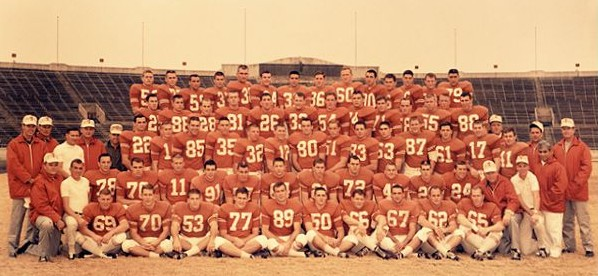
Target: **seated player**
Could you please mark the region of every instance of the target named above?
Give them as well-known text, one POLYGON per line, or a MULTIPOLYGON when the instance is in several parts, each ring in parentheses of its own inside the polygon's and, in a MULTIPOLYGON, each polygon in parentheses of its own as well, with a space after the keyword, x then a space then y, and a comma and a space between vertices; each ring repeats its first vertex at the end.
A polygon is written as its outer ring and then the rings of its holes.
MULTIPOLYGON (((345 235, 340 207, 336 202, 332 202, 328 200, 328 191, 323 187, 316 187, 313 191, 313 201, 309 200, 304 202, 305 217, 304 222, 307 240, 311 249, 321 250, 330 255, 347 258, 348 254, 340 251, 341 243, 350 243, 347 241, 343 241, 345 235)), ((321 252, 313 251, 315 256, 321 255, 321 252)), ((348 248, 345 244, 344 248, 348 248)))
POLYGON ((372 189, 372 182, 374 173, 372 171, 365 168, 361 167, 361 163, 359 157, 352 155, 349 158, 348 167, 337 172, 340 177, 338 192, 339 201, 342 199, 346 199, 350 198, 354 190, 359 189, 363 190, 365 193, 366 199, 371 200, 373 192, 372 189))
POLYGON ((203 193, 203 201, 211 203, 217 205, 221 205, 223 195, 222 191, 225 177, 227 176, 225 172, 217 170, 217 164, 212 160, 207 160, 204 164, 204 173, 200 175, 195 176, 191 181, 191 187, 197 189, 203 193))
POLYGON ((120 172, 117 176, 116 187, 116 195, 117 201, 125 206, 125 208, 133 204, 141 202, 142 189, 144 185, 149 184, 153 186, 157 184, 158 180, 158 176, 155 172, 149 171, 145 171, 143 166, 144 164, 140 158, 134 157, 131 161, 131 171, 120 172))
POLYGON ((445 198, 451 200, 457 204, 463 198, 470 198, 471 188, 478 183, 479 183, 480 179, 474 176, 470 173, 469 166, 465 161, 458 161, 455 168, 452 172, 448 172, 442 175, 443 180, 445 184, 444 190, 445 194, 445 198))
POLYGON ((319 159, 314 160, 312 168, 301 172, 297 176, 297 180, 301 189, 301 200, 304 206, 308 200, 314 198, 314 193, 316 188, 323 188, 327 193, 329 201, 337 202, 337 192, 338 184, 340 180, 338 175, 335 173, 330 171, 326 171, 325 160, 319 159))
POLYGON ((201 196, 201 192, 194 188, 189 190, 188 195, 187 202, 179 202, 173 205, 172 212, 172 220, 171 229, 172 245, 174 253, 173 257, 176 259, 182 259, 187 257, 197 255, 201 250, 206 250, 211 254, 214 250, 214 241, 218 233, 218 226, 217 217, 218 207, 211 203, 202 201, 201 196))
POLYGON ((191 182, 198 174, 195 170, 189 168, 185 168, 184 158, 179 153, 172 158, 172 169, 165 169, 158 174, 158 180, 160 188, 160 199, 166 201, 173 205, 178 202, 186 202, 188 195, 188 191, 190 190, 191 182))
POLYGON ((302 213, 303 207, 297 198, 289 198, 289 192, 284 182, 276 182, 273 187, 273 199, 268 199, 262 203, 262 232, 268 239, 268 248, 273 255, 278 256, 303 257, 307 257, 306 253, 300 251, 307 243, 307 239, 305 235, 301 233, 302 213))
POLYGON ((410 179, 404 175, 398 173, 397 166, 393 163, 387 163, 385 169, 383 173, 378 173, 373 176, 373 189, 375 198, 378 203, 386 198, 390 198, 391 194, 391 187, 396 184, 401 185, 404 189, 408 187, 410 183, 410 179))
POLYGON ((152 184, 147 184, 141 187, 142 201, 131 205, 126 211, 126 215, 130 225, 130 239, 125 240, 122 244, 122 250, 134 256, 140 256, 154 258, 166 256, 172 252, 172 242, 166 238, 170 235, 171 213, 171 206, 167 202, 159 201, 154 193, 154 188, 152 184))
POLYGON ((419 214, 419 207, 416 201, 411 201, 406 199, 405 190, 402 186, 396 184, 391 187, 391 195, 390 199, 385 199, 378 203, 379 208, 376 214, 385 217, 383 225, 386 235, 380 242, 380 247, 390 253, 391 257, 402 258, 409 256, 415 248, 409 245, 415 235, 416 231, 417 218, 419 214))
POLYGON ((225 202, 232 204, 235 194, 238 189, 243 188, 248 191, 248 200, 253 202, 259 205, 260 199, 260 178, 257 176, 249 174, 248 163, 242 162, 238 164, 237 172, 238 173, 226 176, 222 185, 222 189, 224 193, 225 197, 225 202))
POLYGON ((286 190, 290 193, 286 197, 299 199, 300 195, 300 186, 297 180, 297 174, 294 172, 289 172, 285 163, 282 158, 275 158, 273 164, 273 170, 269 173, 264 174, 261 178, 261 197, 262 203, 269 199, 274 199, 274 188, 275 184, 281 182, 286 186, 286 190))
POLYGON ((97 202, 91 202, 84 208, 82 217, 83 221, 79 226, 79 231, 76 236, 76 241, 84 249, 99 257, 105 258, 110 257, 115 258, 117 253, 120 249, 127 236, 126 232, 129 228, 125 210, 122 204, 114 202, 112 191, 108 188, 104 188, 98 192, 97 202))
POLYGON ((458 205, 458 212, 457 221, 465 233, 465 237, 462 243, 463 249, 475 259, 481 261, 485 259, 494 259, 493 252, 498 246, 503 233, 504 225, 501 219, 501 212, 497 205, 491 202, 485 202, 483 188, 477 185, 472 188, 471 194, 471 198, 465 198, 460 201, 458 205))
POLYGON ((249 202, 249 192, 245 187, 240 187, 234 191, 234 203, 226 203, 222 205, 218 212, 218 225, 220 236, 215 238, 215 249, 219 250, 229 256, 233 257, 248 258, 252 258, 251 254, 267 248, 267 239, 264 235, 259 235, 260 213, 258 205, 253 202, 249 202))
POLYGON ((443 200, 443 194, 441 186, 434 186, 429 189, 428 198, 419 200, 420 208, 420 213, 418 217, 418 223, 422 227, 416 234, 416 236, 409 245, 414 249, 422 245, 422 250, 427 254, 431 254, 434 259, 446 258, 457 261, 459 258, 452 250, 461 243, 464 237, 464 233, 458 226, 456 219, 457 217, 457 207, 455 203, 449 200, 443 200))

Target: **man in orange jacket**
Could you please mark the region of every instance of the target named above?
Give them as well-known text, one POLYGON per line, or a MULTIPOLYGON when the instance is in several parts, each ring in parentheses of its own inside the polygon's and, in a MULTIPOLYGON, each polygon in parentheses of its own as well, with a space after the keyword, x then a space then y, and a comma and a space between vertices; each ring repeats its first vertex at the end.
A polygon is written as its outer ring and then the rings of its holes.
POLYGON ((575 124, 572 118, 563 118, 561 121, 561 128, 563 139, 553 146, 555 159, 565 167, 567 174, 569 183, 566 194, 565 211, 563 221, 563 237, 565 246, 564 252, 576 252, 575 225, 575 219, 577 219, 580 231, 582 244, 585 250, 585 257, 594 257, 591 229, 590 226, 590 216, 588 210, 588 201, 589 197, 588 188, 588 181, 592 171, 591 156, 589 146, 575 136, 575 124))
POLYGON ((35 179, 41 170, 43 158, 46 146, 44 142, 34 136, 37 124, 37 118, 32 115, 25 115, 22 121, 21 128, 21 134, 10 141, 7 147, 7 171, 10 197, 12 200, 12 207, 10 224, 8 234, 8 251, 9 257, 16 257, 18 253, 23 253, 34 240, 34 227, 30 224, 28 224, 26 237, 23 245, 19 248, 20 239, 23 222, 28 210, 31 187, 35 179))

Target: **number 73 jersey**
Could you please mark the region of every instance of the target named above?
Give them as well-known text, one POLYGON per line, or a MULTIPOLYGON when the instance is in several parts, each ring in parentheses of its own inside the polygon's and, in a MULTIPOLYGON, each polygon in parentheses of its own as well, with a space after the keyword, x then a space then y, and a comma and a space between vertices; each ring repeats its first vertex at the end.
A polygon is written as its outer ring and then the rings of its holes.
POLYGON ((138 233, 142 237, 158 237, 162 231, 164 226, 170 225, 171 219, 171 206, 168 202, 160 201, 156 201, 153 208, 150 210, 145 209, 142 202, 131 205, 125 212, 131 228, 137 228, 138 233))
POLYGON ((404 199, 401 203, 397 203, 390 199, 383 199, 379 204, 379 208, 376 214, 382 215, 386 218, 387 224, 389 228, 389 233, 394 236, 399 235, 406 235, 409 231, 409 223, 416 223, 420 210, 417 202, 404 199))
POLYGON ((287 236, 291 234, 294 230, 294 222, 302 222, 303 211, 303 207, 299 200, 294 198, 286 200, 286 203, 282 204, 273 199, 265 201, 262 206, 262 224, 265 226, 269 226, 268 230, 278 237, 287 236))

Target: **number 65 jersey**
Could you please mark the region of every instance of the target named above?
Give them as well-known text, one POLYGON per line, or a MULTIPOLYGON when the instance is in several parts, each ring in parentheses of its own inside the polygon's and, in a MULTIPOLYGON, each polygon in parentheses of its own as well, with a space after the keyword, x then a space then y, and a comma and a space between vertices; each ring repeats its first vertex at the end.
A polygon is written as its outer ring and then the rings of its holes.
POLYGON ((458 213, 464 215, 470 222, 479 227, 486 227, 491 226, 497 223, 501 220, 501 212, 497 205, 491 202, 484 202, 481 207, 475 207, 471 199, 469 198, 463 198, 458 205, 458 213))
POLYGON ((169 226, 171 222, 171 206, 168 202, 162 201, 156 201, 152 209, 148 210, 143 205, 143 203, 137 203, 130 206, 125 212, 131 228, 136 228, 138 234, 142 237, 159 237, 162 231, 164 226, 169 226))
POLYGON ((86 227, 93 232, 99 236, 103 236, 114 228, 118 227, 121 220, 126 219, 126 215, 124 207, 119 203, 112 203, 107 210, 102 210, 98 202, 93 202, 84 207, 83 212, 82 218, 86 223, 80 227, 86 227))

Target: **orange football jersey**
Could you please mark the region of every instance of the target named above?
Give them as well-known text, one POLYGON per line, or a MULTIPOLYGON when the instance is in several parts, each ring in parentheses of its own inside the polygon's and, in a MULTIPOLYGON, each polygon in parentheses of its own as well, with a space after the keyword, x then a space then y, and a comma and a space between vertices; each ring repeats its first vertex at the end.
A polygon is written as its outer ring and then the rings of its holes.
POLYGON ((191 206, 186 202, 179 202, 174 204, 172 210, 172 221, 175 222, 180 223, 180 233, 186 237, 194 238, 205 237, 210 229, 209 223, 217 219, 218 211, 217 206, 207 202, 202 202, 197 210, 192 210, 191 206))
POLYGON ((452 115, 449 111, 438 108, 432 111, 424 107, 420 107, 422 108, 417 109, 414 113, 418 115, 422 118, 423 122, 423 129, 426 129, 430 131, 437 132, 439 128, 440 123, 445 122, 451 122, 452 117, 450 116, 452 115))
POLYGON ((289 85, 285 85, 280 87, 279 86, 277 93, 277 105, 282 108, 286 109, 292 106, 293 104, 294 95, 298 92, 303 92, 306 96, 306 97, 310 95, 309 90, 306 86, 300 85, 293 87, 289 85))
POLYGON ((355 91, 363 84, 360 82, 354 82, 347 84, 348 83, 339 82, 335 82, 332 86, 334 89, 337 95, 337 100, 338 106, 347 107, 351 106, 352 105, 352 101, 351 101, 354 90, 355 91))
POLYGON ((121 155, 124 153, 128 153, 130 160, 135 157, 141 158, 144 162, 144 166, 149 167, 151 164, 151 158, 150 143, 152 138, 156 136, 156 134, 152 132, 148 131, 139 132, 127 131, 123 131, 120 136, 121 155))
POLYGON ((132 109, 136 109, 148 106, 147 105, 146 99, 148 95, 153 94, 157 94, 158 90, 157 85, 151 85, 147 86, 142 84, 132 84, 129 91, 130 102, 132 109))
POLYGON ((342 128, 348 129, 349 124, 350 120, 349 115, 349 110, 344 107, 339 107, 333 110, 321 109, 318 110, 318 129, 321 131, 326 131, 328 124, 331 120, 338 120, 342 128))
POLYGON ((325 94, 329 92, 333 92, 335 91, 333 87, 331 86, 327 86, 319 87, 313 86, 308 88, 309 90, 309 97, 311 100, 311 106, 318 108, 324 108, 325 106, 325 94))
POLYGON ((154 132, 157 136, 158 132, 159 115, 161 111, 162 110, 156 109, 157 110, 152 110, 148 108, 143 108, 138 112, 141 114, 146 118, 147 124, 147 131, 154 132))
POLYGON ((367 191, 372 189, 372 182, 374 173, 371 171, 362 167, 361 167, 356 176, 352 174, 347 168, 341 170, 336 173, 340 176, 339 187, 339 191, 342 195, 342 198, 347 199, 351 197, 353 190, 358 189, 362 189, 367 191))
POLYGON ((459 81, 456 86, 451 85, 449 82, 443 81, 445 82, 441 82, 438 86, 439 89, 443 89, 449 92, 451 103, 450 107, 461 107, 460 97, 463 92, 468 92, 473 95, 474 90, 472 85, 471 82, 467 81, 459 81))
POLYGON ((325 188, 330 197, 330 191, 337 191, 340 178, 337 174, 329 171, 324 172, 323 176, 317 178, 314 174, 311 169, 307 170, 304 170, 297 175, 297 180, 302 191, 306 191, 311 199, 314 195, 314 190, 319 187, 325 188))
POLYGON ((445 195, 445 199, 449 199, 456 203, 457 203, 463 198, 469 198, 471 193, 471 188, 478 183, 479 183, 479 179, 473 176, 468 172, 466 176, 462 179, 458 179, 454 172, 448 172, 442 175, 445 185, 445 190, 444 188, 445 195))
POLYGON ((143 185, 152 184, 157 191, 158 176, 156 172, 150 171, 143 171, 143 175, 138 178, 133 175, 130 171, 121 172, 117 175, 116 186, 116 196, 122 196, 126 199, 133 200, 141 200, 141 193, 143 185))
POLYGON ((359 138, 355 136, 349 141, 351 153, 359 157, 362 166, 366 166, 369 165, 371 160, 377 160, 379 152, 379 143, 377 139, 367 136, 363 139, 359 139, 359 138))
POLYGON ((378 173, 373 176, 373 189, 375 197, 378 198, 382 197, 385 198, 390 198, 391 194, 391 189, 393 185, 397 184, 401 186, 406 191, 410 183, 410 179, 406 176, 402 174, 398 174, 394 179, 390 179, 383 173, 378 173))
POLYGON ((216 171, 213 179, 208 179, 205 173, 204 174, 194 177, 191 182, 191 187, 195 188, 201 191, 205 202, 208 202, 213 204, 220 205, 222 201, 223 195, 222 191, 223 187, 224 181, 227 175, 226 172, 220 171, 216 171))
POLYGON ((163 193, 170 204, 174 204, 178 202, 183 202, 187 200, 191 184, 191 180, 199 174, 195 170, 187 168, 182 171, 177 172, 172 169, 168 169, 161 171, 158 175, 158 179, 162 195, 163 193))
MULTIPOLYGON (((203 88, 200 88, 196 90, 195 89, 188 87, 190 88, 184 88, 180 90, 180 94, 183 98, 184 102, 184 109, 194 113, 196 113, 200 111, 201 101, 202 101, 204 97, 203 92, 203 88)), ((208 99, 212 100, 214 99, 210 98, 208 99)))
POLYGON ((471 159, 472 167, 481 171, 483 162, 487 160, 491 160, 499 154, 497 153, 493 153, 494 150, 500 148, 500 144, 501 138, 494 134, 487 134, 479 138, 474 135, 468 136, 463 140, 466 146, 467 156, 470 161, 471 159))
POLYGON ((291 106, 285 109, 285 114, 284 119, 288 127, 289 133, 293 133, 299 131, 300 131, 301 121, 304 118, 308 118, 315 126, 318 119, 318 111, 316 108, 309 106, 305 106, 301 109, 297 109, 295 106, 291 106))
POLYGON ((233 198, 235 193, 238 188, 245 187, 249 192, 249 198, 253 201, 257 203, 260 195, 260 179, 256 176, 249 175, 245 181, 241 181, 238 174, 234 174, 226 176, 223 182, 222 188, 225 194, 225 198, 233 198))
POLYGON ((218 223, 219 229, 226 229, 228 234, 234 237, 243 238, 249 236, 254 228, 258 228, 260 225, 260 210, 257 204, 249 201, 244 208, 237 208, 234 204, 228 203, 222 205, 218 211, 218 223))
POLYGON ((387 111, 381 112, 377 110, 374 121, 372 127, 373 134, 372 136, 378 137, 377 131, 379 127, 380 123, 386 121, 390 123, 392 125, 389 127, 393 128, 394 127, 393 122, 390 121, 390 118, 393 118, 399 115, 399 111, 395 109, 388 109, 387 111))
POLYGON ((368 106, 357 109, 353 106, 348 108, 349 112, 349 118, 351 127, 350 127, 348 132, 349 136, 355 135, 353 127, 354 124, 361 120, 366 122, 366 128, 371 130, 373 127, 375 119, 376 119, 377 111, 374 107, 370 107, 368 106))
MULTIPOLYGON (((346 215, 356 220, 367 229, 368 235, 373 231, 371 227, 371 221, 374 220, 377 209, 377 205, 374 201, 367 199, 364 202, 363 206, 360 209, 354 206, 350 199, 346 199, 341 201, 341 212, 342 216, 346 215)), ((348 233, 349 227, 344 223, 345 233, 348 233)))
POLYGON ((459 108, 452 111, 451 118, 451 122, 454 128, 457 132, 457 138, 462 140, 466 137, 473 134, 473 123, 478 120, 487 121, 489 117, 488 112, 488 108, 484 107, 485 106, 476 105, 469 111, 464 110, 463 108, 459 108))
POLYGON ((281 141, 274 137, 266 139, 264 151, 265 156, 266 160, 272 160, 279 157, 285 160, 286 164, 290 164, 290 148, 287 139, 281 141))
POLYGON ((324 206, 320 208, 312 201, 306 201, 304 204, 304 223, 308 222, 312 224, 315 230, 324 235, 330 237, 334 238, 338 235, 336 229, 343 226, 343 224, 340 205, 334 202, 327 201, 324 206))
POLYGON ((351 151, 351 138, 346 135, 342 134, 338 136, 333 138, 329 136, 326 142, 326 168, 329 169, 331 168, 339 162, 342 156, 348 157, 351 151))
POLYGON ((405 152, 405 140, 401 137, 395 136, 391 136, 386 140, 382 137, 378 137, 379 148, 377 157, 378 161, 378 165, 377 172, 383 172, 389 163, 394 164, 397 158, 404 158, 405 152))
POLYGON ((115 200, 116 192, 116 181, 117 175, 121 172, 116 169, 111 169, 106 173, 104 173, 99 170, 90 170, 85 172, 84 177, 89 180, 90 188, 90 202, 96 202, 99 195, 99 192, 105 188, 107 188, 111 191, 113 196, 113 200, 115 200))
POLYGON ((383 95, 386 93, 386 89, 384 85, 380 84, 375 84, 371 86, 366 84, 362 84, 357 90, 362 92, 364 97, 364 105, 367 106, 375 107, 376 105, 376 97, 383 95))
POLYGON ((386 217, 388 228, 389 226, 389 233, 394 236, 399 235, 404 235, 408 234, 409 230, 409 223, 417 223, 417 220, 420 213, 419 204, 415 201, 407 200, 405 199, 400 202, 402 203, 397 203, 390 199, 383 199, 379 204, 379 208, 376 214, 382 215, 386 217))
POLYGON ((214 86, 204 90, 204 94, 211 94, 216 95, 215 100, 213 107, 215 109, 220 108, 226 106, 226 100, 227 92, 226 87, 219 88, 214 86))
POLYGON ((437 227, 446 228, 451 221, 456 221, 457 213, 457 205, 453 202, 449 200, 442 200, 439 205, 435 205, 429 198, 419 200, 420 210, 420 216, 424 216, 430 223, 437 227))
POLYGON ((294 223, 298 222, 302 222, 303 212, 303 207, 299 200, 291 198, 284 203, 280 203, 272 199, 263 202, 262 207, 262 225, 267 226, 270 232, 278 237, 287 236, 293 232, 294 228, 294 223))
POLYGON ((182 153, 185 161, 185 167, 190 168, 195 170, 199 170, 203 168, 204 157, 206 150, 206 146, 207 132, 200 131, 197 135, 193 135, 192 133, 188 132, 178 133, 172 138, 174 147, 176 151, 182 153))
POLYGON ((248 124, 250 113, 250 109, 243 107, 233 108, 226 106, 227 107, 218 108, 215 113, 217 118, 224 117, 228 117, 230 124, 230 131, 237 133, 241 137, 245 137, 245 130, 248 124))
POLYGON ((463 214, 471 223, 479 227, 487 227, 495 224, 501 221, 501 212, 497 205, 491 202, 484 202, 481 207, 475 207, 475 206, 470 198, 464 198, 458 203, 457 208, 459 214, 463 214))
POLYGON ((281 176, 278 176, 273 172, 265 174, 261 176, 261 194, 266 195, 270 198, 273 198, 273 194, 274 192, 273 187, 275 183, 280 182, 285 183, 290 198, 299 198, 300 188, 299 184, 297 181, 297 174, 294 172, 285 172, 285 174, 281 176))
POLYGON ((283 110, 275 107, 270 110, 265 110, 260 107, 256 107, 252 109, 249 115, 249 120, 250 124, 258 126, 260 130, 260 136, 266 138, 274 137, 274 132, 276 125, 284 125, 284 116, 285 114, 283 110))
POLYGON ((249 92, 251 105, 254 109, 259 107, 262 94, 267 93, 271 95, 273 104, 276 105, 277 102, 275 98, 277 95, 277 88, 271 85, 266 86, 261 84, 255 84, 250 87, 250 88, 249 92))
POLYGON ((427 198, 428 196, 429 188, 433 186, 443 187, 445 186, 444 181, 442 177, 438 175, 431 175, 430 179, 426 180, 420 175, 416 175, 418 176, 411 177, 409 187, 408 189, 413 199, 418 198, 427 198))
POLYGON ((440 174, 442 174, 453 171, 458 161, 465 160, 466 151, 466 147, 463 141, 456 138, 453 138, 447 141, 442 141, 441 137, 437 137, 434 142, 435 146, 435 150, 437 154, 437 159, 434 171, 440 174))
POLYGON ((398 136, 401 137, 405 140, 405 163, 410 167, 415 168, 419 167, 422 161, 428 159, 428 153, 435 149, 434 140, 436 137, 436 133, 426 130, 421 130, 418 134, 414 134, 410 132, 403 132, 398 136))
POLYGON ((175 154, 180 153, 178 149, 174 148, 174 139, 165 140, 163 137, 157 136, 152 138, 150 142, 150 149, 151 153, 152 161, 158 161, 158 169, 162 170, 165 169, 172 169, 172 158, 175 154))
POLYGON ((123 219, 127 219, 125 210, 121 203, 111 203, 110 207, 106 210, 103 210, 97 202, 92 202, 85 206, 82 212, 82 218, 86 222, 78 227, 82 227, 87 228, 99 236, 103 236, 114 228, 118 227, 120 223, 123 219))
POLYGON ((314 161, 318 156, 326 151, 326 142, 327 136, 322 132, 318 131, 314 131, 310 136, 306 136, 301 132, 297 132, 291 135, 288 140, 292 153, 298 155, 298 160, 299 166, 303 169, 312 167, 314 161))
POLYGON ((260 136, 257 141, 252 141, 247 138, 242 138, 238 140, 235 146, 234 151, 235 153, 233 161, 234 163, 238 163, 242 161, 247 162, 249 170, 252 172, 264 171, 264 158, 265 138, 260 136))
POLYGON ((526 143, 522 142, 516 142, 510 146, 505 146, 501 148, 500 157, 501 162, 500 169, 500 174, 510 179, 513 175, 517 174, 516 163, 517 157, 522 156, 527 156, 529 151, 529 147, 526 143))
POLYGON ((131 228, 136 228, 138 234, 142 237, 158 237, 162 232, 164 226, 169 226, 171 222, 171 206, 169 203, 162 201, 156 201, 155 204, 151 210, 146 209, 141 202, 131 205, 126 210, 126 216, 131 228))
POLYGON ((420 107, 423 107, 423 101, 421 101, 423 98, 423 89, 420 85, 416 84, 414 84, 409 86, 403 85, 402 85, 397 89, 402 92, 402 94, 403 98, 407 98, 410 99, 413 107, 413 111, 420 107))
POLYGON ((243 83, 240 82, 236 80, 234 81, 230 81, 227 85, 227 92, 239 92, 239 105, 242 107, 247 108, 251 108, 250 91, 251 86, 252 86, 251 82, 247 81, 243 83))
POLYGON ((160 109, 164 110, 172 108, 171 107, 171 100, 174 95, 178 95, 180 92, 181 88, 175 85, 176 86, 170 86, 166 84, 165 84, 158 85, 158 91, 157 93, 159 104, 160 109))
POLYGON ((219 131, 215 131, 208 134, 206 138, 206 156, 211 156, 216 163, 219 168, 232 168, 233 164, 234 152, 235 145, 239 139, 239 134, 232 132, 225 136, 219 131))

